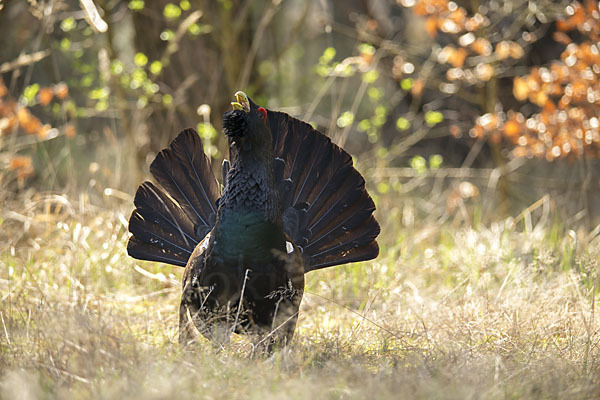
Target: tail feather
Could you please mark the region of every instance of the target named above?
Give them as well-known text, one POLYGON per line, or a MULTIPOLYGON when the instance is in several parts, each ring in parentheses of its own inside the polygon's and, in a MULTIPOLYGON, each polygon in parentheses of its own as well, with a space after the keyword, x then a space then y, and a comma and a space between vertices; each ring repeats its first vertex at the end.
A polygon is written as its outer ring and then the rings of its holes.
POLYGON ((297 217, 288 217, 285 221, 295 221, 288 233, 302 248, 306 271, 344 263, 372 259, 378 255, 378 246, 375 240, 381 229, 373 216, 375 205, 365 189, 365 182, 360 174, 352 165, 352 158, 348 153, 331 142, 329 138, 315 130, 311 126, 284 113, 269 111, 268 119, 273 136, 274 156, 283 159, 285 165, 280 188, 282 205, 287 216, 295 213, 297 217))
POLYGON ((141 260, 156 261, 184 267, 186 266, 189 255, 166 250, 158 252, 156 251, 156 247, 151 244, 142 241, 133 236, 129 240, 127 247, 128 254, 132 257, 141 260))
POLYGON ((192 129, 185 129, 173 140, 168 148, 160 152, 150 166, 150 171, 159 184, 174 198, 191 220, 197 220, 206 226, 211 226, 211 215, 216 214, 216 201, 219 196, 219 186, 210 166, 210 162, 204 153, 199 135, 192 129))
POLYGON ((150 223, 143 218, 140 213, 134 212, 131 217, 129 223, 130 231, 138 241, 152 245, 160 249, 160 253, 164 253, 164 251, 171 253, 190 256, 192 252, 186 244, 187 243, 182 242, 180 236, 176 235, 171 231, 162 227, 161 225, 150 223))
POLYGON ((327 240, 321 242, 321 246, 316 246, 310 249, 313 257, 321 257, 339 252, 347 251, 352 248, 355 248, 370 244, 377 236, 378 231, 374 225, 376 222, 371 214, 367 219, 360 218, 360 222, 357 217, 357 225, 351 228, 340 230, 329 235, 328 234, 327 240))
POLYGON ((340 180, 340 184, 332 184, 332 187, 339 188, 331 194, 319 209, 315 207, 314 216, 308 224, 309 230, 315 234, 331 224, 331 222, 352 216, 354 212, 358 212, 364 209, 371 214, 374 210, 374 204, 364 189, 360 191, 360 187, 351 187, 354 182, 353 176, 349 175, 340 180))
POLYGON ((363 225, 372 215, 374 208, 364 204, 364 202, 357 201, 337 215, 333 215, 331 221, 321 229, 317 231, 312 230, 312 239, 309 245, 304 248, 307 250, 317 249, 322 248, 324 243, 328 243, 335 242, 338 237, 352 231, 361 229, 363 225))
POLYGON ((219 187, 213 173, 208 159, 204 154, 201 140, 195 131, 190 129, 182 131, 168 148, 160 152, 151 165, 150 171, 162 187, 158 187, 150 182, 144 182, 137 190, 134 201, 136 208, 129 219, 129 229, 132 234, 127 247, 129 255, 139 259, 164 262, 180 266, 184 266, 196 246, 212 228, 214 224, 219 187))
POLYGON ((310 265, 309 271, 346 263, 364 261, 370 260, 377 257, 379 253, 379 249, 376 241, 374 240, 368 245, 359 247, 343 252, 344 254, 340 261, 340 254, 334 254, 321 257, 310 257, 308 260, 308 265, 310 265))
POLYGON ((173 232, 177 232, 188 248, 194 245, 197 239, 194 224, 183 211, 180 206, 173 201, 164 191, 150 182, 144 182, 137 190, 134 200, 134 204, 138 213, 149 223, 165 227, 169 227, 173 232))

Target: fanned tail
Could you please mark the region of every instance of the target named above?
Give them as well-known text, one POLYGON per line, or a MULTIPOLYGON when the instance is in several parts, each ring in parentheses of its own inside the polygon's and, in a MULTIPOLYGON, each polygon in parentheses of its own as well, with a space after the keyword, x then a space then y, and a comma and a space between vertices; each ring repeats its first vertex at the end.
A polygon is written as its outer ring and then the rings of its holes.
POLYGON ((202 143, 197 133, 192 129, 186 129, 175 138, 167 149, 162 150, 151 164, 150 171, 161 187, 145 181, 137 190, 134 201, 136 208, 129 219, 129 230, 132 234, 129 240, 127 248, 129 255, 138 259, 163 262, 185 267, 187 261, 195 247, 213 227, 216 215, 216 202, 219 196, 219 185, 212 172, 209 160, 204 153, 202 143))
POLYGON ((376 238, 381 230, 373 215, 375 206, 365 187, 365 180, 353 166, 351 156, 325 136, 306 123, 280 112, 268 111, 268 119, 273 138, 274 154, 279 159, 277 175, 281 178, 279 186, 284 214, 284 225, 286 232, 302 250, 306 271, 345 263, 368 260, 377 257, 379 250, 376 238))

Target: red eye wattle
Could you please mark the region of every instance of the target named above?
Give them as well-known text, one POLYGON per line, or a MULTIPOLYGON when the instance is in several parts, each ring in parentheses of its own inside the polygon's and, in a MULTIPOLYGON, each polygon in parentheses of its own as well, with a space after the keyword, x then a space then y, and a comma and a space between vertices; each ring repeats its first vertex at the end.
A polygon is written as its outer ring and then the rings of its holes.
POLYGON ((265 122, 266 124, 267 120, 267 112, 265 108, 260 107, 256 110, 259 112, 259 115, 262 115, 262 118, 265 122))

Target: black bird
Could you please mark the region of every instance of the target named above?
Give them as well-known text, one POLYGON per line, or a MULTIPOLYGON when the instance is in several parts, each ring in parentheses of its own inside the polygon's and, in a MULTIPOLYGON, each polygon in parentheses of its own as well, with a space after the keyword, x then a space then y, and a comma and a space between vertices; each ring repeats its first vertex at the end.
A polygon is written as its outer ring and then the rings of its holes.
POLYGON ((228 137, 231 161, 223 161, 223 189, 221 193, 198 134, 192 129, 183 130, 152 162, 150 171, 160 186, 145 181, 137 190, 134 201, 135 207, 129 221, 130 238, 127 247, 129 255, 138 259, 164 262, 185 267, 179 315, 180 343, 192 341, 194 327, 209 339, 228 338, 231 332, 254 334, 268 347, 288 344, 293 335, 304 287, 304 273, 329 266, 376 258, 379 250, 376 241, 380 228, 373 216, 375 205, 366 190, 364 179, 353 166, 351 156, 309 125, 286 114, 260 108, 242 92, 236 92, 233 108, 223 116, 223 131, 228 137))

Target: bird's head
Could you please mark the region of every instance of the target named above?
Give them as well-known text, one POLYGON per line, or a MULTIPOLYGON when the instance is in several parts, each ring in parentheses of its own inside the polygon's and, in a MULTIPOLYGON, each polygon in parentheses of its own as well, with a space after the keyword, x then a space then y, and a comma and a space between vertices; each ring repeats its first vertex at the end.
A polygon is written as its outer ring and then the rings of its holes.
POLYGON ((271 133, 267 123, 267 111, 262 107, 257 106, 244 92, 240 91, 235 93, 235 101, 231 103, 233 109, 225 113, 223 117, 223 132, 229 137, 230 148, 234 149, 239 152, 254 152, 271 149, 272 141, 271 133))

